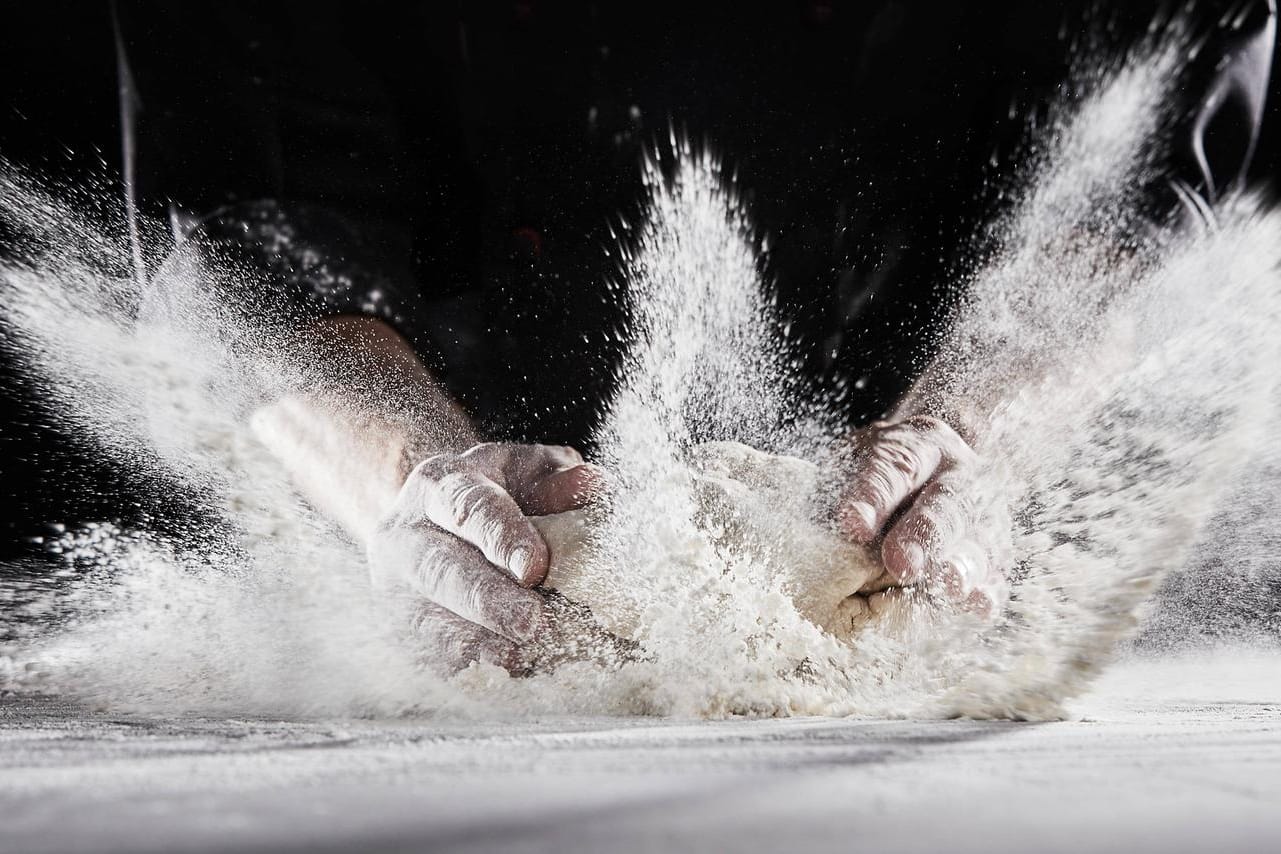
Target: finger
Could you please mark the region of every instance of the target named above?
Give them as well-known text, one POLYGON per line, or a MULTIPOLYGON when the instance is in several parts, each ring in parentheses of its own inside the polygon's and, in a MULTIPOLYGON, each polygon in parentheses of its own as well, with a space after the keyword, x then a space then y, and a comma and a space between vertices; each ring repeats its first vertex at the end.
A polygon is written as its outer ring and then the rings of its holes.
POLYGON ((974 454, 956 433, 937 419, 919 417, 876 429, 871 436, 865 451, 856 462, 850 478, 850 487, 842 502, 840 521, 847 534, 857 542, 869 543, 878 537, 893 513, 944 466, 970 459, 974 454))
POLYGON ((581 508, 595 495, 603 489, 604 477, 600 469, 589 464, 581 464, 546 475, 533 483, 517 498, 522 508, 528 515, 546 515, 581 508))
POLYGON ((413 615, 410 628, 414 638, 422 650, 425 663, 432 669, 445 675, 452 675, 477 661, 493 664, 510 671, 516 668, 519 658, 517 646, 510 641, 458 616, 444 607, 424 601, 413 615))
POLYGON ((888 573, 900 584, 915 584, 939 573, 949 550, 967 535, 970 524, 970 508, 957 490, 948 480, 940 479, 926 486, 908 509, 888 532, 882 545, 882 560, 888 573))
POLYGON ((541 445, 535 446, 539 451, 532 456, 541 457, 540 461, 545 470, 554 470, 568 468, 584 464, 585 460, 579 451, 571 446, 541 445))
POLYGON ((542 622, 543 600, 539 594, 520 586, 488 561, 478 550, 443 531, 424 525, 419 532, 421 539, 416 550, 416 562, 409 574, 409 580, 416 592, 460 617, 514 641, 526 642, 537 634, 542 622))
POLYGON ((584 465, 584 459, 578 451, 568 446, 532 445, 505 445, 501 456, 495 458, 496 472, 490 476, 506 485, 518 504, 524 505, 533 485, 553 474, 584 465))
POLYGON ((552 472, 584 464, 581 453, 569 446, 530 444, 484 443, 474 447, 461 455, 462 459, 473 462, 492 478, 509 485, 534 480, 552 472))
POLYGON ((526 586, 534 586, 544 578, 548 569, 549 557, 546 545, 513 498, 498 484, 459 458, 434 457, 421 464, 411 476, 423 480, 423 511, 432 523, 476 547, 492 563, 507 570, 517 581, 526 586))

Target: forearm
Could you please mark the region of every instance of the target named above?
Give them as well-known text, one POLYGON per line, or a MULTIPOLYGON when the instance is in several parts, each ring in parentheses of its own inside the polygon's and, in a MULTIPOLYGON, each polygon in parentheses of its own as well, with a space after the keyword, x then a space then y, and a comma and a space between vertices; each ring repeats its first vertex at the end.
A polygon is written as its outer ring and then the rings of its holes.
POLYGON ((415 355, 408 342, 386 324, 370 318, 346 316, 321 320, 313 331, 317 358, 337 366, 330 373, 318 375, 313 386, 284 394, 255 411, 251 423, 255 434, 284 465, 301 494, 363 544, 393 503, 408 473, 421 460, 436 453, 461 451, 478 440, 467 417, 415 355))

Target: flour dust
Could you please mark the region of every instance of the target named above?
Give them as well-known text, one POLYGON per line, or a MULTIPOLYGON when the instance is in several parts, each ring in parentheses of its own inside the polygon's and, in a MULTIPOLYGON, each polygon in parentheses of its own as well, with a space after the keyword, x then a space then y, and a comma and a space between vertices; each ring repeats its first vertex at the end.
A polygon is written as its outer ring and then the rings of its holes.
MULTIPOLYGON (((632 344, 598 436, 599 462, 612 472, 613 499, 593 511, 594 555, 617 603, 642 626, 634 655, 572 657, 522 678, 477 665, 448 680, 433 675, 369 592, 361 552, 303 502, 243 425, 262 400, 321 381, 307 347, 278 312, 234 310, 225 293, 265 293, 268 286, 214 249, 172 244, 143 227, 154 274, 138 285, 126 234, 110 211, 5 167, 0 173, 0 213, 20 251, 1 268, 7 342, 69 428, 90 439, 105 457, 181 487, 191 520, 178 530, 123 530, 106 524, 69 532, 52 546, 66 558, 63 572, 4 589, 5 680, 19 690, 53 690, 117 707, 233 714, 820 714, 1058 716, 1135 629, 1163 577, 1183 570, 1211 519, 1231 539, 1231 484, 1251 467, 1269 466, 1268 439, 1275 429, 1281 316, 1281 216, 1250 195, 1230 198, 1201 220, 1155 220, 1145 207, 1169 117, 1162 110, 1180 51, 1155 50, 1093 78, 1041 132, 1004 211, 975 242, 985 248, 955 284, 964 296, 908 406, 966 426, 983 460, 978 492, 1011 510, 1015 551, 1009 604, 992 623, 950 611, 923 593, 906 595, 901 618, 843 643, 800 616, 784 579, 799 577, 786 551, 729 548, 700 524, 690 468, 704 443, 731 440, 808 459, 836 476, 848 452, 835 403, 804 399, 794 374, 791 347, 763 286, 766 249, 715 156, 677 139, 645 165, 648 214, 620 236, 618 297, 630 306, 632 344)), ((823 522, 827 490, 772 508, 770 524, 823 522)), ((1254 496, 1254 519, 1275 512, 1275 495, 1254 496)))

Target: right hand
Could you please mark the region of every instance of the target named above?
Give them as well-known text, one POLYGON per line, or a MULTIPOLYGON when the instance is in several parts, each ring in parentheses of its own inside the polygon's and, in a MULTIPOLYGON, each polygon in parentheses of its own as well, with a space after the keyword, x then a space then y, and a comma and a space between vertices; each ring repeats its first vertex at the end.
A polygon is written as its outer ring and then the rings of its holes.
POLYGON ((413 598, 412 630, 425 647, 430 667, 450 674, 479 659, 512 670, 518 664, 518 646, 536 637, 542 625, 543 596, 531 589, 545 578, 549 562, 548 547, 526 516, 559 513, 581 507, 600 482, 599 472, 569 447, 486 443, 459 454, 439 454, 421 461, 406 479, 391 510, 379 524, 368 545, 371 578, 376 587, 413 598))
POLYGON ((959 434, 943 421, 923 415, 894 422, 878 422, 860 431, 856 438, 860 453, 850 474, 840 513, 843 530, 852 541, 869 546, 878 544, 888 579, 896 586, 927 585, 957 606, 986 618, 997 618, 1009 596, 1006 573, 1013 562, 1010 515, 1000 495, 990 494, 976 479, 978 456, 959 434))

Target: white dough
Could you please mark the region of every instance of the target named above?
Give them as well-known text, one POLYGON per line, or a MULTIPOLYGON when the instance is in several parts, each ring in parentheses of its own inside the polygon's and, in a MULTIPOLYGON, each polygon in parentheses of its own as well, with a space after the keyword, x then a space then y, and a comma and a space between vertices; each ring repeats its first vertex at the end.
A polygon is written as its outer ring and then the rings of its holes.
MULTIPOLYGON (((819 488, 819 470, 815 464, 793 457, 767 454, 736 442, 716 442, 698 446, 692 456, 690 469, 698 528, 720 550, 768 565, 802 616, 841 640, 850 640, 868 620, 880 615, 885 597, 876 592, 884 586, 880 562, 865 548, 849 543, 813 517, 813 500, 819 488), (875 594, 877 601, 869 606, 868 594, 875 594)), ((591 515, 580 510, 532 519, 548 544, 552 563, 544 585, 591 609, 599 624, 615 634, 636 640, 639 628, 635 597, 627 594, 613 570, 594 557, 591 515)))

